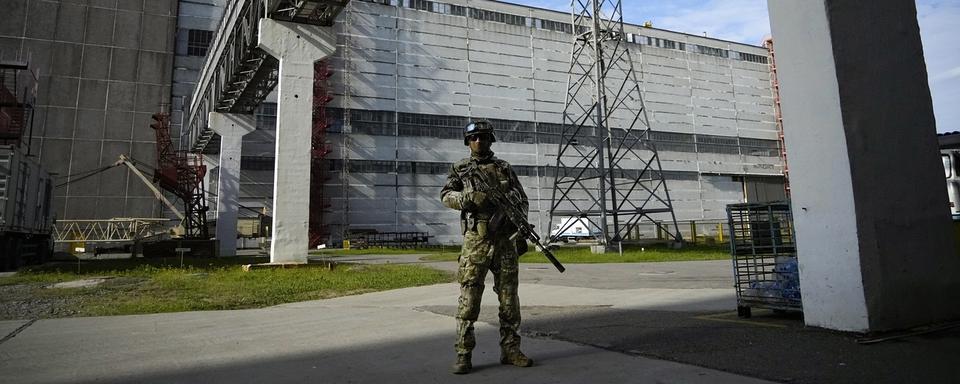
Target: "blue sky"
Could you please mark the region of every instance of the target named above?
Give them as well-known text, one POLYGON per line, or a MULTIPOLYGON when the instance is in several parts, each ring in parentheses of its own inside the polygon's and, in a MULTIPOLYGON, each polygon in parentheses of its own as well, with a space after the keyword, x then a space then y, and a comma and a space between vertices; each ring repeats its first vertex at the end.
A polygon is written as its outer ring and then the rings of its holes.
MULTIPOLYGON (((756 45, 760 45, 762 39, 770 33, 767 2, 762 0, 697 0, 649 1, 623 0, 625 22, 640 24, 648 20, 653 23, 654 27, 693 34, 706 34, 710 37, 756 45)), ((928 75, 937 123, 937 132, 960 131, 960 36, 960 0, 917 0, 918 17, 924 49, 928 75)), ((570 12, 570 0, 505 0, 514 3, 570 12)))

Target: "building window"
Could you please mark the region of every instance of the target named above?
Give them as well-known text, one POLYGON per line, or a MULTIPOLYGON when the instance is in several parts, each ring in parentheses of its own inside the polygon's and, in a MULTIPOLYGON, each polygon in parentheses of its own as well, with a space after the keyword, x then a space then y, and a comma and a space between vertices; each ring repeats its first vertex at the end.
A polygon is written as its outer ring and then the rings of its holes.
POLYGON ((549 20, 540 20, 542 30, 543 29, 565 33, 572 33, 572 28, 571 24, 560 22, 553 21, 549 20))
POLYGON ((686 152, 697 152, 695 136, 691 134, 656 131, 649 131, 649 139, 655 144, 657 149, 663 151, 686 152))
POLYGON ((767 64, 767 57, 765 56, 739 52, 739 59, 745 61, 762 64, 767 64))
POLYGON ((697 146, 697 152, 704 153, 733 154, 740 154, 739 145, 737 137, 720 136, 710 135, 695 135, 697 146))
POLYGON ((698 53, 714 56, 723 57, 725 58, 728 57, 728 51, 723 49, 698 45, 696 47, 698 53))
POLYGON ((189 29, 188 31, 187 54, 189 56, 206 56, 208 50, 213 38, 213 31, 189 29))
POLYGON ((509 24, 511 25, 524 26, 526 25, 526 18, 522 16, 512 15, 499 12, 474 8, 470 8, 470 17, 476 19, 486 21, 491 21, 509 24))
POLYGON ((350 110, 351 124, 354 133, 384 136, 391 136, 395 135, 395 125, 396 127, 395 113, 391 111, 355 110, 350 110))
POLYGON ((274 130, 276 126, 277 108, 277 103, 266 103, 261 103, 261 104, 255 112, 256 124, 256 129, 274 130))
POLYGON ((741 153, 745 155, 760 156, 765 156, 770 157, 779 156, 779 142, 775 140, 756 139, 748 138, 739 138, 739 142, 741 149, 741 153))
POLYGON ((399 122, 398 127, 400 136, 410 136, 433 137, 444 139, 457 139, 462 138, 462 131, 463 127, 468 121, 466 117, 405 113, 398 113, 399 122))
POLYGON ((435 6, 432 1, 424 0, 410 0, 410 8, 427 11, 434 12, 435 6))
POLYGON ((449 12, 451 15, 460 16, 466 16, 467 14, 466 7, 457 5, 450 4, 452 5, 449 5, 449 12))

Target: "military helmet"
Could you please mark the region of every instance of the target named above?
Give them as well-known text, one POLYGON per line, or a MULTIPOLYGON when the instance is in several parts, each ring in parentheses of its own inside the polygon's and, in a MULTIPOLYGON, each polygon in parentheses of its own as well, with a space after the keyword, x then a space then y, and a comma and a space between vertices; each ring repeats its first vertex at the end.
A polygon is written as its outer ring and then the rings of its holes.
POLYGON ((469 138, 476 135, 483 134, 489 134, 492 142, 496 142, 494 131, 492 124, 488 121, 484 120, 477 120, 469 123, 465 126, 464 131, 464 145, 469 145, 469 138))

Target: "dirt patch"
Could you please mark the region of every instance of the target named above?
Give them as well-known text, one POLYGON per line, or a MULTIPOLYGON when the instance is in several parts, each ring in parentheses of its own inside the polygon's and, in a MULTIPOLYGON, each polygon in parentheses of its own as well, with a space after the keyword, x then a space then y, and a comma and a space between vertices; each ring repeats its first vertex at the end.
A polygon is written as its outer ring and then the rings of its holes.
POLYGON ((69 281, 57 283, 48 287, 53 289, 62 288, 84 288, 93 287, 101 284, 108 280, 114 278, 110 276, 104 276, 100 277, 94 277, 86 279, 69 281))

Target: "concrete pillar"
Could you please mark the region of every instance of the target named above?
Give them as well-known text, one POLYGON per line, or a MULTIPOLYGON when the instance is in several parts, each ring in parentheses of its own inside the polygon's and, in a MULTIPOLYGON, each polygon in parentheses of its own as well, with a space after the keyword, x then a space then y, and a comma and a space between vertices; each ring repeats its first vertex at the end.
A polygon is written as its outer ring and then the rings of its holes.
MULTIPOLYGON (((203 154, 201 159, 206 169, 203 180, 204 190, 210 192, 208 191, 212 191, 212 176, 213 172, 219 165, 219 155, 215 156, 203 154)), ((208 193, 205 197, 207 205, 210 205, 216 200, 215 197, 208 193)))
POLYGON ((954 248, 942 170, 914 0, 880 0, 870 3, 829 0, 812 1, 768 1, 780 82, 786 147, 790 172, 804 317, 807 325, 858 332, 900 329, 960 317, 960 260, 954 248))
POLYGON ((255 130, 255 117, 250 115, 210 112, 208 121, 212 130, 218 133, 221 138, 217 196, 217 214, 216 237, 219 243, 219 256, 236 256, 237 242, 237 221, 239 206, 239 193, 242 140, 243 136, 255 130))
POLYGON ((332 54, 336 48, 336 37, 331 27, 324 27, 282 22, 268 19, 260 19, 259 47, 279 60, 278 109, 277 113, 276 150, 271 255, 271 263, 303 263, 307 262, 308 238, 310 172, 312 124, 314 63, 332 54))

